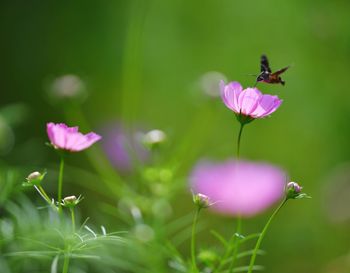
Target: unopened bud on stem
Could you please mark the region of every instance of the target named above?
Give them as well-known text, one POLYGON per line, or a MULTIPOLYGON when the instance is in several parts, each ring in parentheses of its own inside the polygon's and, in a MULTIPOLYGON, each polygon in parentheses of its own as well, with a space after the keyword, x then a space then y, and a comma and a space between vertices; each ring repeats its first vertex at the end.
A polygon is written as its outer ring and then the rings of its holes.
POLYGON ((41 176, 40 172, 36 172, 38 171, 34 172, 28 175, 27 180, 32 180, 37 179, 41 176))
POLYGON ((206 195, 199 193, 195 194, 193 194, 193 201, 194 203, 199 209, 206 208, 210 207, 212 204, 210 201, 210 198, 206 195))
POLYGON ((73 195, 72 196, 68 196, 64 198, 61 204, 62 204, 62 206, 70 208, 74 208, 78 203, 80 203, 83 198, 80 195, 77 199, 77 197, 73 195))
POLYGON ((41 182, 47 173, 45 171, 42 175, 40 172, 36 171, 29 174, 26 179, 27 183, 24 183, 25 186, 31 185, 32 186, 38 186, 42 183, 41 182))
POLYGON ((289 199, 298 199, 305 198, 309 198, 311 197, 304 193, 302 193, 302 188, 298 183, 294 182, 289 182, 286 187, 286 198, 289 199))

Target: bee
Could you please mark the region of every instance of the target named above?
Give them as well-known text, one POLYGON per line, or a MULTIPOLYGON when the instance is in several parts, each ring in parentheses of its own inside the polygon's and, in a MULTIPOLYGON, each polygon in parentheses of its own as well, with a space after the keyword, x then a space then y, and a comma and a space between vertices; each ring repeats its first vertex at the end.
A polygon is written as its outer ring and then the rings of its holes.
POLYGON ((286 71, 290 66, 285 67, 273 73, 271 71, 268 60, 266 55, 262 55, 261 58, 261 64, 260 62, 261 67, 261 71, 259 75, 257 76, 256 80, 256 84, 259 82, 263 82, 273 84, 277 84, 282 83, 280 84, 285 85, 285 81, 279 76, 286 71))

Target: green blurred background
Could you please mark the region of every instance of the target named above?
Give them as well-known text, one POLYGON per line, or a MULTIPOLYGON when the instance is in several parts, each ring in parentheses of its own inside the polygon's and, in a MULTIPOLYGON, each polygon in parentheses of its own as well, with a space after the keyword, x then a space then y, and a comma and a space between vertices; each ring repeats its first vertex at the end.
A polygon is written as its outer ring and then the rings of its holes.
MULTIPOLYGON (((25 169, 56 167, 57 159, 54 153, 44 145, 46 140, 45 125, 48 121, 58 122, 65 121, 70 125, 80 125, 85 130, 92 128, 96 130, 107 121, 121 120, 128 124, 142 124, 149 129, 158 128, 167 131, 170 141, 166 157, 182 162, 178 177, 186 177, 194 163, 201 157, 223 159, 234 156, 238 124, 219 98, 206 97, 199 83, 204 74, 210 71, 217 71, 224 74, 228 80, 238 80, 245 86, 252 85, 255 79, 246 74, 258 73, 260 54, 267 53, 273 70, 291 64, 291 68, 285 74, 286 86, 258 85, 263 92, 279 95, 284 101, 282 107, 270 118, 257 121, 246 127, 243 137, 241 153, 244 158, 271 162, 285 168, 293 179, 301 183, 313 199, 291 202, 276 219, 263 245, 268 254, 261 260, 269 273, 347 272, 337 259, 350 253, 349 215, 350 205, 350 175, 346 163, 350 156, 350 93, 348 89, 350 53, 350 2, 345 0, 295 1, 236 1, 228 0, 206 1, 163 1, 159 0, 101 1, 78 0, 74 1, 5 1, 0 3, 0 61, 0 104, 2 117, 1 150, 1 166, 18 167, 25 169), (88 95, 78 113, 67 104, 52 104, 45 91, 52 80, 66 74, 76 74, 85 82, 88 95), (339 271, 333 270, 335 260, 339 271), (331 217, 338 212, 341 216, 331 217)), ((65 192, 77 188, 87 198, 99 202, 102 196, 94 194, 93 187, 81 188, 83 181, 66 186, 65 192)), ((268 216, 268 212, 245 223, 246 229, 252 232, 259 231, 268 216)), ((81 153, 69 159, 68 165, 90 169, 92 163, 81 153)), ((207 213, 207 218, 217 222, 216 229, 223 230, 233 220, 207 213)), ((178 199, 184 212, 190 212, 192 204, 189 195, 184 194, 178 199)), ((94 215, 101 222, 107 217, 85 202, 85 213, 94 215)), ((111 218, 109 226, 119 229, 111 218)))

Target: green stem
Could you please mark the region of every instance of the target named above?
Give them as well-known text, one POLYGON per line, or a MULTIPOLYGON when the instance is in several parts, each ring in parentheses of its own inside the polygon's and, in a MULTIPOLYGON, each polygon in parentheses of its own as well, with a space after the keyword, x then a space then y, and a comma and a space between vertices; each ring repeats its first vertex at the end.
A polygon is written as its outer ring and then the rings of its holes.
MULTIPOLYGON (((223 268, 225 264, 225 262, 229 257, 232 253, 232 251, 234 248, 237 238, 236 234, 234 234, 231 239, 230 238, 229 244, 226 248, 226 251, 218 266, 213 272, 220 272, 223 268)), ((242 224, 241 217, 238 217, 237 220, 237 224, 236 233, 240 234, 241 232, 241 226, 242 224)), ((238 252, 238 249, 235 248, 232 261, 230 265, 230 269, 233 268, 234 261, 238 252)))
POLYGON ((271 216, 266 224, 263 229, 258 239, 256 244, 252 255, 250 261, 249 268, 247 273, 252 273, 256 257, 258 251, 260 247, 262 241, 273 219, 279 211, 284 205, 287 201, 289 199, 284 199, 284 200, 278 207, 271 216))
POLYGON ((239 159, 240 155, 240 147, 241 137, 244 126, 244 125, 245 124, 241 123, 239 132, 237 142, 237 159, 239 159))
POLYGON ((46 193, 44 189, 40 185, 38 186, 34 186, 35 188, 43 199, 55 210, 57 210, 57 208, 52 202, 50 198, 46 193))
MULTIPOLYGON (((227 272, 231 273, 233 271, 233 267, 237 258, 237 256, 239 248, 239 241, 237 241, 237 245, 235 245, 238 237, 235 234, 232 241, 232 243, 229 247, 229 251, 228 253, 230 256, 232 249, 232 245, 234 248, 232 256, 232 260, 229 267, 229 271, 227 272)), ((240 150, 241 138, 244 126, 244 123, 241 122, 240 124, 240 128, 237 140, 237 160, 239 160, 240 156, 240 150)), ((239 236, 242 231, 242 220, 240 214, 237 218, 237 227, 236 232, 239 236)))
POLYGON ((45 200, 50 204, 52 204, 52 203, 49 197, 46 193, 44 189, 43 190, 42 186, 38 185, 40 186, 37 186, 39 191, 40 191, 45 200))
POLYGON ((69 256, 68 254, 64 254, 64 262, 63 266, 62 273, 68 273, 69 263, 69 256))
POLYGON ((63 178, 64 162, 64 158, 62 155, 60 161, 60 166, 58 182, 58 196, 57 201, 59 206, 58 210, 60 214, 62 210, 62 203, 61 205, 62 197, 62 192, 63 178))
POLYGON ((36 186, 36 184, 34 187, 42 198, 47 202, 50 203, 49 198, 46 196, 45 196, 44 192, 41 191, 40 186, 36 186))
POLYGON ((231 273, 233 272, 233 268, 236 260, 239 249, 240 242, 239 241, 240 237, 237 236, 240 236, 242 228, 242 221, 241 216, 238 216, 237 221, 237 232, 236 230, 237 235, 234 236, 234 242, 232 243, 236 243, 236 247, 235 245, 234 250, 232 257, 232 259, 229 269, 229 271, 227 272, 231 273), (237 243, 236 241, 237 239, 237 243))
POLYGON ((191 244, 191 248, 192 266, 193 272, 198 272, 198 268, 196 262, 195 245, 196 244, 195 239, 195 235, 196 227, 198 219, 199 211, 200 213, 200 208, 197 208, 195 212, 195 213, 192 226, 192 233, 191 244))
POLYGON ((72 226, 72 230, 74 234, 75 232, 75 217, 74 208, 70 208, 71 216, 72 226))

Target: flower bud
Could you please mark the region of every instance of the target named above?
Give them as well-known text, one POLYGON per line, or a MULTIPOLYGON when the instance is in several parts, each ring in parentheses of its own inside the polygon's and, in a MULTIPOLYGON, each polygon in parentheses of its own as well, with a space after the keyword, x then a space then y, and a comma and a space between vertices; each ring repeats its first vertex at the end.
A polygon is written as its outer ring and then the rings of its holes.
POLYGON ((74 196, 69 196, 64 198, 63 201, 66 203, 72 203, 76 201, 77 200, 76 196, 72 195, 74 196))
POLYGON ((27 183, 24 183, 25 186, 31 185, 32 186, 36 186, 40 185, 41 181, 42 181, 46 174, 46 172, 45 171, 42 175, 40 172, 36 171, 29 174, 26 179, 27 183))
POLYGON ((68 196, 64 198, 61 204, 62 204, 62 206, 70 208, 74 208, 83 198, 82 199, 80 195, 77 199, 77 197, 73 195, 72 196, 68 196))
POLYGON ((165 141, 167 137, 165 133, 163 131, 155 129, 148 132, 142 137, 142 141, 146 147, 150 148, 151 149, 161 144, 165 141))
POLYGON ((40 178, 41 175, 40 172, 39 172, 35 171, 37 172, 32 172, 32 173, 28 175, 27 180, 30 181, 35 180, 39 178, 40 178))
POLYGON ((300 193, 302 189, 301 185, 300 187, 296 182, 289 182, 287 185, 287 189, 290 190, 290 189, 296 193, 300 193))
POLYGON ((302 192, 302 188, 298 183, 294 182, 289 182, 286 187, 286 198, 289 199, 297 199, 306 198, 310 198, 307 194, 303 193, 302 192))
POLYGON ((193 194, 193 201, 196 206, 200 209, 205 208, 207 208, 212 205, 210 202, 210 201, 209 197, 203 194, 199 193, 195 194, 193 194))

